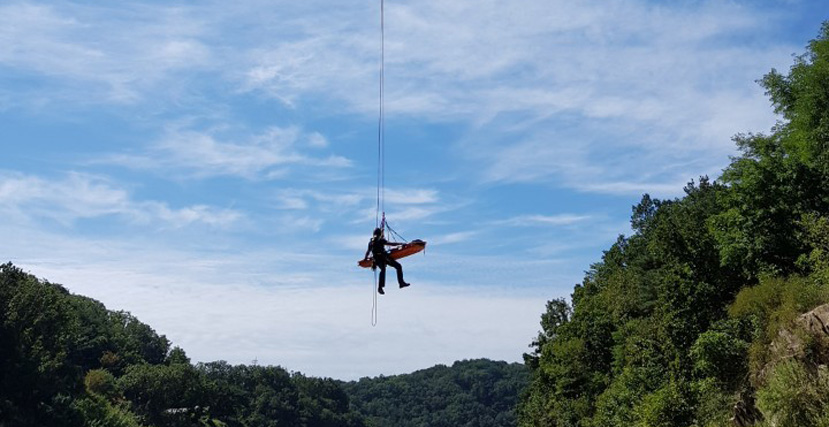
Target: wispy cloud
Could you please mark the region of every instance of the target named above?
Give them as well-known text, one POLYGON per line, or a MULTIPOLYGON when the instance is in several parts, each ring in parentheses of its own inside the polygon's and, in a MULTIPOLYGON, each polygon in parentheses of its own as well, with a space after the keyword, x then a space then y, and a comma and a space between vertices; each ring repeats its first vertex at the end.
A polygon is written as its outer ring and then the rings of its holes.
POLYGON ((438 202, 438 193, 435 189, 390 188, 385 191, 384 195, 385 201, 391 204, 402 205, 425 204, 430 204, 438 202))
MULTIPOLYGON (((521 354, 538 329, 538 319, 548 292, 530 287, 516 291, 505 291, 491 286, 448 287, 423 276, 429 269, 445 268, 451 275, 461 268, 487 275, 523 280, 524 274, 495 270, 493 259, 480 260, 448 258, 442 263, 437 256, 411 258, 406 261, 407 276, 415 285, 403 291, 391 290, 379 302, 380 324, 372 329, 370 319, 374 283, 370 271, 356 267, 357 255, 344 260, 323 250, 309 251, 293 246, 225 251, 216 247, 195 252, 133 237, 114 240, 73 237, 44 233, 35 229, 18 230, 0 223, 0 231, 11 239, 0 239, 0 252, 17 254, 10 260, 42 278, 64 285, 72 292, 98 299, 114 310, 127 310, 186 350, 194 361, 226 360, 232 363, 248 363, 257 358, 261 364, 276 364, 311 375, 350 379, 366 376, 398 374, 456 360, 486 356, 498 360, 521 361, 521 354), (16 249, 12 242, 23 236, 31 244, 16 249), (497 310, 507 321, 493 323, 490 316, 497 310), (317 351, 320 342, 327 343, 329 351, 317 351), (427 270, 425 261, 437 263, 427 270)), ((525 273, 539 266, 525 261, 514 263, 525 273)), ((459 275, 455 280, 468 280, 469 275, 459 275)))
POLYGON ((162 224, 168 227, 180 227, 200 223, 212 226, 224 227, 232 224, 244 217, 241 212, 202 205, 196 205, 174 208, 165 203, 151 200, 139 201, 133 199, 127 190, 118 187, 107 178, 81 173, 71 173, 56 179, 47 179, 35 176, 7 172, 0 174, 0 210, 22 221, 31 222, 41 218, 47 218, 69 227, 79 219, 101 218, 112 215, 121 217, 129 222, 145 224, 162 224))
POLYGON ((558 215, 523 215, 500 221, 497 221, 497 224, 511 226, 536 226, 540 225, 555 226, 571 225, 584 222, 591 219, 593 217, 589 215, 562 214, 558 215))
POLYGON ((308 147, 320 148, 321 135, 316 132, 306 134, 296 127, 281 128, 271 127, 257 135, 222 135, 223 130, 195 130, 177 125, 170 125, 160 139, 150 147, 147 154, 134 155, 126 154, 117 154, 98 159, 93 163, 112 164, 133 168, 159 169, 166 171, 185 171, 195 177, 226 176, 236 176, 248 179, 281 179, 290 173, 287 169, 293 167, 322 168, 346 168, 351 166, 351 160, 334 154, 316 156, 308 147))
POLYGON ((353 209, 359 206, 374 195, 370 194, 366 191, 360 192, 345 190, 338 192, 334 192, 310 189, 301 189, 289 188, 276 191, 275 196, 278 208, 289 210, 304 210, 313 206, 318 209, 324 211, 330 211, 335 210, 339 212, 348 209, 353 209))
POLYGON ((436 237, 433 241, 429 243, 433 245, 446 245, 466 242, 472 240, 481 233, 478 231, 462 231, 450 233, 436 237))
POLYGON ((161 6, 127 6, 128 12, 76 4, 42 5, 25 2, 11 2, 0 7, 0 65, 34 73, 46 79, 52 79, 62 88, 51 96, 56 99, 62 91, 70 91, 70 85, 61 84, 63 79, 81 87, 72 91, 72 100, 83 104, 102 101, 133 102, 144 97, 147 89, 154 89, 172 73, 208 67, 212 56, 210 48, 200 40, 204 28, 198 20, 181 13, 181 9, 161 6))

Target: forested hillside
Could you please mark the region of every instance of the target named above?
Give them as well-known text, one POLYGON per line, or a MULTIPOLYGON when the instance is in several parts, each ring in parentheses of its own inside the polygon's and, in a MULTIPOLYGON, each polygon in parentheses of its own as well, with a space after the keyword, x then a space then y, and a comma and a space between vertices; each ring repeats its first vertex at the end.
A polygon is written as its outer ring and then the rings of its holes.
POLYGON ((520 392, 527 386, 529 373, 523 364, 510 364, 482 359, 455 362, 451 367, 441 365, 409 374, 385 377, 367 378, 344 384, 345 389, 358 412, 366 416, 370 425, 385 426, 429 426, 434 427, 475 426, 479 427, 516 426, 515 408, 520 392))
POLYGON ((10 264, 0 265, 0 427, 100 426, 105 427, 170 427, 209 426, 244 427, 291 426, 389 426, 426 425, 511 426, 516 424, 515 405, 529 378, 525 365, 481 360, 458 362, 451 367, 439 366, 406 375, 363 379, 351 383, 309 377, 277 367, 232 365, 222 361, 192 365, 185 352, 128 313, 109 311, 98 301, 71 294, 60 285, 42 281, 10 264))
POLYGON ((62 286, 42 281, 10 264, 0 265, 0 427, 96 426, 109 427, 162 426, 363 426, 362 418, 349 408, 349 401, 339 384, 331 379, 310 378, 278 367, 234 366, 221 362, 192 365, 182 350, 128 313, 110 311, 97 301, 68 293, 62 286))
POLYGON ((687 185, 684 198, 658 200, 645 195, 632 212, 633 235, 619 237, 574 289, 570 305, 562 299, 550 301, 542 318, 542 330, 525 360, 532 370, 531 385, 519 408, 521 426, 708 426, 749 425, 791 427, 829 426, 829 348, 825 334, 813 332, 826 327, 818 315, 797 316, 829 301, 829 24, 824 24, 821 32, 785 75, 773 70, 760 80, 781 120, 769 134, 739 134, 734 139, 741 152, 715 182, 705 177, 687 185), (810 322, 819 324, 816 329, 804 326, 810 322))

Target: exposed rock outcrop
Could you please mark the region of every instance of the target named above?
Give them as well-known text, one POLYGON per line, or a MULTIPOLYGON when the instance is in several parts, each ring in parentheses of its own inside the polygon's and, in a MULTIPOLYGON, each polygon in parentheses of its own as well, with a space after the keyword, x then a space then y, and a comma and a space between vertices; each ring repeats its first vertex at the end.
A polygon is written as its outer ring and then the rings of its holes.
MULTIPOLYGON (((757 387, 765 381, 765 377, 779 363, 784 360, 795 359, 815 368, 815 373, 829 363, 829 304, 825 304, 799 316, 787 327, 780 330, 776 339, 771 343, 770 350, 771 357, 769 361, 752 382, 757 387)), ((760 410, 756 407, 753 390, 750 385, 741 395, 733 410, 732 425, 739 427, 750 427, 763 420, 764 416, 760 410)))
POLYGON ((772 343, 771 347, 773 358, 770 365, 792 357, 801 359, 807 357, 811 358, 810 362, 817 364, 825 364, 829 359, 829 355, 824 352, 813 352, 809 351, 808 345, 821 347, 824 343, 829 343, 829 304, 825 304, 797 317, 791 328, 785 328, 780 331, 777 339, 772 343))

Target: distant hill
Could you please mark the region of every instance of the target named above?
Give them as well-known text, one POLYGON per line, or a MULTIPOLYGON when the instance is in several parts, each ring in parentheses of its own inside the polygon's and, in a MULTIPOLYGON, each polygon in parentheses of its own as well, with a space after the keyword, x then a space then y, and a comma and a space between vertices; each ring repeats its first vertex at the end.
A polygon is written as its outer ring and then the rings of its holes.
POLYGON ((474 426, 479 427, 516 426, 515 408, 520 394, 529 381, 529 372, 523 364, 501 362, 480 359, 455 362, 451 367, 440 365, 409 374, 372 378, 366 378, 342 384, 354 408, 367 419, 369 426, 422 426, 439 427, 474 426))
POLYGON ((168 339, 126 312, 108 310, 98 301, 69 293, 63 286, 41 280, 9 263, 0 265, 0 427, 100 426, 105 427, 256 427, 286 426, 357 427, 367 426, 438 425, 500 426, 515 425, 514 406, 529 377, 523 366, 483 360, 459 362, 451 367, 439 366, 407 375, 361 380, 353 383, 310 377, 275 366, 231 365, 223 361, 192 364, 183 349, 172 346, 168 339), (419 420, 419 424, 405 424, 404 419, 419 420))

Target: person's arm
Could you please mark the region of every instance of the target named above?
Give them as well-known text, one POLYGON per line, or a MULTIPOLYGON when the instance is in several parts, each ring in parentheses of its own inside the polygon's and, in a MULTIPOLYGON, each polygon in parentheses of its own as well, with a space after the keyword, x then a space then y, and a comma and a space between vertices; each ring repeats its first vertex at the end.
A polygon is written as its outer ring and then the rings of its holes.
POLYGON ((372 245, 373 241, 371 239, 369 243, 368 242, 368 247, 366 252, 364 256, 364 259, 368 259, 369 255, 370 254, 372 249, 372 245))

